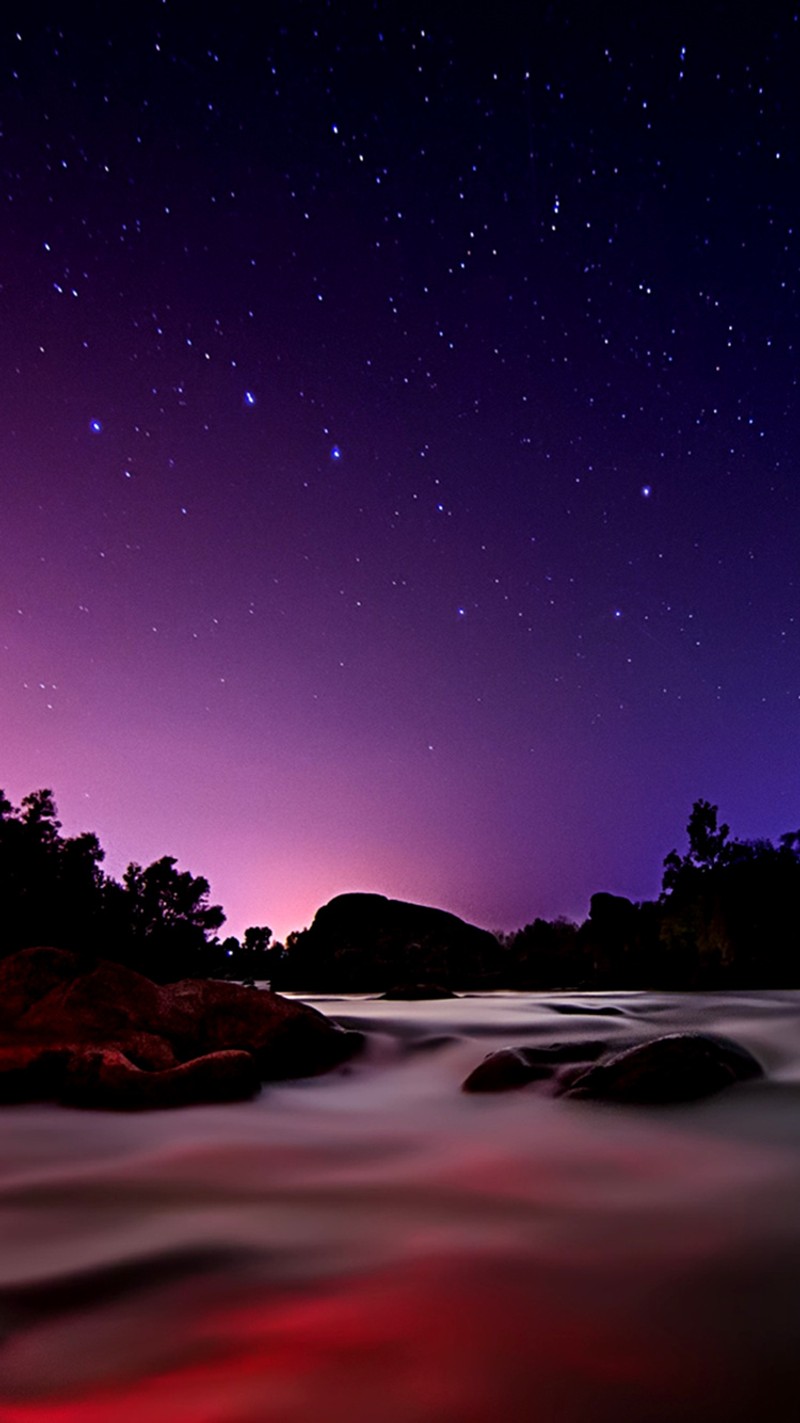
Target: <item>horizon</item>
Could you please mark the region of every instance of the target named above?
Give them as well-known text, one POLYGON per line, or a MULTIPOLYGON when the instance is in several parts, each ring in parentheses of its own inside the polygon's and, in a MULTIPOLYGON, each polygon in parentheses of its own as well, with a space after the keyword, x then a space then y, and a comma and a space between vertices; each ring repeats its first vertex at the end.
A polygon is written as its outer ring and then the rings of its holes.
MULTIPOLYGON (((659 899, 662 887, 663 862, 668 850, 662 858, 657 886, 649 893, 633 894, 603 885, 596 885, 588 893, 584 910, 571 913, 562 909, 545 911, 538 909, 520 918, 518 922, 506 925, 484 922, 455 905, 416 898, 412 895, 395 893, 375 884, 348 885, 335 889, 321 897, 300 894, 297 902, 306 906, 306 913, 285 926, 269 923, 273 942, 284 942, 289 933, 309 927, 318 909, 340 895, 357 894, 376 894, 390 900, 399 900, 432 908, 443 909, 478 927, 497 933, 510 933, 524 928, 538 918, 551 921, 562 918, 579 925, 588 918, 591 896, 600 893, 618 895, 634 903, 653 902, 659 899)), ((56 789, 51 787, 29 787, 29 791, 48 789, 52 791, 62 835, 69 837, 84 832, 95 832, 104 853, 102 864, 103 871, 119 882, 129 863, 134 862, 144 867, 149 863, 173 852, 166 848, 145 856, 111 854, 96 826, 85 824, 78 826, 64 822, 56 789)), ((266 919, 246 918, 237 923, 233 920, 223 899, 215 890, 214 884, 201 866, 186 863, 174 854, 178 871, 189 870, 194 877, 199 876, 209 881, 208 903, 220 906, 225 912, 225 920, 217 935, 221 940, 231 934, 241 940, 245 929, 251 925, 264 924, 266 919)), ((777 840, 779 836, 759 837, 742 834, 731 827, 731 843, 765 838, 777 840)), ((26 791, 18 795, 10 793, 8 786, 0 786, 15 808, 19 808, 26 791)), ((686 828, 671 848, 681 852, 687 839, 686 828)))

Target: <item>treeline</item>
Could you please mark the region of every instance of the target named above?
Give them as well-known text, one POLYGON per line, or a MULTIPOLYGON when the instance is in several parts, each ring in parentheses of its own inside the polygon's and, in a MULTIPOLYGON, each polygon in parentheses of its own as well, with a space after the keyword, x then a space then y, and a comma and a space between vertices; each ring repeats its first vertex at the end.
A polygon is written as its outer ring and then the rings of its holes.
POLYGON ((175 857, 164 856, 146 867, 129 863, 120 883, 102 870, 104 852, 95 833, 64 837, 51 790, 45 789, 28 794, 16 808, 0 790, 0 957, 28 946, 44 944, 71 949, 91 960, 101 956, 125 963, 157 981, 166 982, 189 976, 269 977, 272 956, 270 950, 271 930, 256 925, 245 932, 243 944, 233 937, 220 941, 217 933, 226 919, 222 907, 210 904, 208 880, 177 868, 175 857))
MULTIPOLYGON (((800 830, 781 836, 778 843, 732 839, 715 806, 698 799, 687 825, 688 850, 667 854, 659 900, 636 902, 603 892, 593 895, 586 922, 536 919, 517 932, 493 936, 474 930, 468 954, 454 953, 455 941, 415 930, 410 941, 390 950, 405 978, 439 982, 452 989, 470 989, 786 987, 800 986, 797 951, 800 934, 800 830)), ((370 990, 370 959, 388 947, 363 943, 360 961, 328 944, 319 930, 289 934, 285 947, 274 942, 267 926, 248 927, 242 939, 218 937, 225 918, 221 905, 210 905, 208 880, 178 869, 174 857, 165 856, 146 867, 131 863, 119 882, 102 870, 104 853, 95 834, 63 836, 51 790, 28 794, 17 808, 0 791, 0 956, 37 943, 69 948, 87 957, 114 958, 164 983, 185 976, 270 980, 275 988, 370 990), (314 983, 313 964, 325 961, 325 982, 314 983)))
POLYGON ((687 827, 688 850, 682 855, 673 849, 665 859, 660 899, 640 903, 606 893, 593 895, 588 919, 579 926, 560 919, 552 923, 539 919, 503 940, 509 961, 501 976, 513 987, 542 988, 570 985, 591 988, 694 988, 797 987, 800 979, 800 830, 781 835, 779 841, 731 839, 728 825, 719 823, 717 807, 702 799, 693 805, 687 827))

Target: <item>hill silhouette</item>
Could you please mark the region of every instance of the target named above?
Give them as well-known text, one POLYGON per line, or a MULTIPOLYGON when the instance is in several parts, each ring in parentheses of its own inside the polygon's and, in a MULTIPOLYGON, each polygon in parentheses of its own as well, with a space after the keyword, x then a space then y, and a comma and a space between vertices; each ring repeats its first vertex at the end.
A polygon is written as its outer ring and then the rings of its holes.
POLYGON ((226 916, 221 906, 209 903, 209 881, 180 868, 169 854, 144 867, 132 861, 119 882, 102 870, 104 852, 95 833, 64 837, 51 789, 29 793, 16 808, 0 791, 0 958, 38 944, 74 951, 88 964, 100 957, 122 963, 163 984, 187 976, 271 980, 273 987, 300 991, 389 992, 398 996, 459 990, 589 988, 795 987, 798 982, 798 940, 800 928, 800 830, 782 835, 778 841, 733 839, 710 801, 696 800, 687 825, 688 849, 667 854, 659 900, 637 902, 601 891, 593 895, 584 923, 537 918, 516 932, 491 934, 443 910, 365 893, 341 894, 319 909, 310 927, 289 935, 285 945, 274 943, 268 926, 250 926, 241 939, 218 937, 226 916))

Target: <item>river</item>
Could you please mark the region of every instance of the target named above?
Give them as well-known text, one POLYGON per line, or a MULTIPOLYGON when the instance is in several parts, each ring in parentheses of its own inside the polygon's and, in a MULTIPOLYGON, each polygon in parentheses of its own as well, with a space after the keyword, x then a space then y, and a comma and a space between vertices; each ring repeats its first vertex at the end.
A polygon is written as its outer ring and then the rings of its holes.
POLYGON ((496 994, 422 1003, 308 997, 321 1011, 369 1033, 366 1053, 329 1077, 267 1087, 252 1103, 126 1115, 27 1105, 0 1111, 0 1423, 490 1423, 668 1423, 680 1420, 795 1422, 800 1405, 800 992, 707 994, 496 994), (690 1107, 641 1110, 551 1099, 532 1087, 499 1096, 462 1095, 461 1080, 496 1046, 603 1038, 615 1045, 678 1029, 721 1032, 752 1050, 767 1076, 690 1107))

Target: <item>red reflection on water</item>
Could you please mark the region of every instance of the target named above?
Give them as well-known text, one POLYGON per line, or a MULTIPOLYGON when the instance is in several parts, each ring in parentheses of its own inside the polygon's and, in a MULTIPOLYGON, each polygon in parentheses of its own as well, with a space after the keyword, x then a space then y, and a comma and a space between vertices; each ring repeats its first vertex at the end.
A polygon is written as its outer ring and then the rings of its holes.
MULTIPOLYGON (((0 1410, 3 1423, 308 1423, 318 1417, 330 1423, 490 1423, 499 1418, 505 1423, 604 1423, 630 1408, 630 1417, 669 1418, 685 1400, 692 1370, 665 1338, 648 1339, 629 1311, 605 1307, 593 1289, 576 1301, 574 1288, 566 1296, 553 1273, 539 1272, 533 1262, 450 1258, 394 1269, 308 1297, 257 1298, 223 1309, 215 1308, 184 1323, 198 1355, 188 1364, 67 1397, 6 1401, 0 1410)), ((176 1320, 177 1344, 185 1354, 187 1335, 176 1320)), ((698 1398, 704 1381, 693 1379, 698 1398)))

